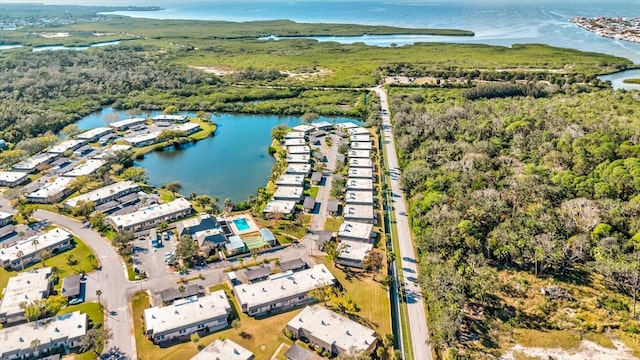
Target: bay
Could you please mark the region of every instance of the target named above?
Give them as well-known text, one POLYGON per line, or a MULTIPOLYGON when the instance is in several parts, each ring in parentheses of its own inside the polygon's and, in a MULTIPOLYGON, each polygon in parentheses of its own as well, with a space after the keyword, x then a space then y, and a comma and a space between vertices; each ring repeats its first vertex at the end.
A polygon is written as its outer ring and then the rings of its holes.
POLYGON ((404 0, 396 1, 378 0, 364 1, 358 0, 336 1, 265 1, 259 0, 237 1, 224 0, 192 2, 180 2, 168 0, 152 2, 164 8, 159 11, 144 12, 127 11, 114 13, 135 17, 163 19, 188 19, 242 21, 286 19, 302 22, 351 23, 356 24, 435 28, 455 28, 475 31, 476 37, 440 37, 434 36, 385 38, 376 36, 343 38, 317 38, 321 41, 364 42, 371 45, 384 46, 394 43, 399 45, 423 42, 481 43, 494 45, 509 46, 516 43, 539 43, 582 50, 600 52, 625 57, 640 63, 640 44, 604 38, 582 29, 570 22, 569 18, 577 16, 611 16, 640 17, 640 7, 637 1, 627 0, 596 1, 590 0, 525 0, 521 1, 499 0, 404 0))

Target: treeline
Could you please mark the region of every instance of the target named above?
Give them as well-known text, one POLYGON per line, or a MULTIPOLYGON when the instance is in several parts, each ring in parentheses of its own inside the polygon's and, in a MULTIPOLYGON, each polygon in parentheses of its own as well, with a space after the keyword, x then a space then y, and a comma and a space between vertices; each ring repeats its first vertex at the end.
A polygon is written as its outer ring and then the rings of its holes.
POLYGON ((482 98, 487 98, 485 99, 520 96, 545 97, 548 95, 547 91, 540 86, 532 84, 493 83, 491 84, 482 84, 468 89, 463 92, 463 96, 470 100, 474 100, 482 98))
MULTIPOLYGON (((523 327, 550 329, 556 327, 544 317, 527 317, 512 310, 508 313, 496 294, 502 290, 496 276, 496 269, 510 269, 558 279, 580 279, 587 282, 591 272, 600 273, 611 288, 634 299, 619 318, 622 323, 635 316, 635 300, 640 290, 640 264, 640 156, 640 125, 635 93, 606 90, 569 96, 561 94, 548 98, 521 97, 488 99, 471 101, 465 98, 463 90, 427 90, 419 94, 397 91, 390 99, 395 110, 394 128, 403 168, 401 183, 409 198, 412 223, 421 255, 420 272, 427 305, 432 341, 440 349, 458 345, 463 333, 475 332, 488 337, 485 324, 485 331, 464 312, 470 307, 482 307, 486 314, 523 327)), ((579 321, 575 326, 590 326, 579 321)))

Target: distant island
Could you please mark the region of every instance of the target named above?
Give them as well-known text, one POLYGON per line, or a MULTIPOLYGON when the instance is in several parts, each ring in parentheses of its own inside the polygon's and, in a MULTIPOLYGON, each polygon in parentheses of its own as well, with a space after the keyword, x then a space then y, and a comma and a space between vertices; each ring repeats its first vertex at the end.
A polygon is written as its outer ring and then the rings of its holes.
POLYGON ((576 24, 580 27, 603 37, 619 40, 634 42, 640 42, 640 18, 600 17, 593 18, 581 17, 570 18, 570 21, 576 24))

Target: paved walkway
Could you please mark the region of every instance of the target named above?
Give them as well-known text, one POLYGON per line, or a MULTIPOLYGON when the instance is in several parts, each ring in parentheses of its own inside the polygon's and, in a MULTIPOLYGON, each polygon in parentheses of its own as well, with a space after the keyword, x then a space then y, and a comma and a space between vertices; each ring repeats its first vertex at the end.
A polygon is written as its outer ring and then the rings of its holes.
POLYGON ((409 325, 413 349, 414 360, 431 360, 432 356, 426 320, 426 315, 420 287, 417 285, 417 262, 410 231, 404 196, 399 183, 400 170, 391 125, 386 91, 381 86, 373 89, 379 96, 383 112, 382 116, 383 136, 383 142, 385 149, 389 174, 391 185, 392 199, 395 215, 399 246, 399 250, 402 260, 402 269, 404 281, 404 287, 406 291, 409 325))

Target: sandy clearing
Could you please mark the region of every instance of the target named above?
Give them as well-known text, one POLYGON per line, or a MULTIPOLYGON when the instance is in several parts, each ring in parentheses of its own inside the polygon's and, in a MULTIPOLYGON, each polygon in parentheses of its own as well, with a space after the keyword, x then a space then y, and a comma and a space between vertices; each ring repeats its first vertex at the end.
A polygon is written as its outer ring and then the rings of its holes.
POLYGON ((605 348, 591 341, 586 340, 582 340, 579 347, 575 349, 566 350, 559 348, 528 348, 520 345, 516 345, 509 350, 506 354, 500 357, 501 360, 515 360, 518 353, 523 354, 527 356, 546 360, 550 359, 563 360, 589 360, 596 359, 619 360, 633 360, 637 358, 632 355, 632 350, 624 344, 619 339, 611 339, 616 349, 605 348))

